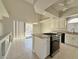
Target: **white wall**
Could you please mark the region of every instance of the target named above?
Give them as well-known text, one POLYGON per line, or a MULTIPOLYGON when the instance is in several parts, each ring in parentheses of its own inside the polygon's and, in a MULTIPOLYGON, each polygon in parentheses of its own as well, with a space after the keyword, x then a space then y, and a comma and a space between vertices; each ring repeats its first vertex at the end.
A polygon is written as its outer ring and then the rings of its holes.
POLYGON ((37 34, 41 33, 41 27, 40 23, 38 24, 33 24, 33 34, 37 34))
POLYGON ((18 36, 22 38, 23 38, 25 33, 24 32, 24 22, 20 21, 18 21, 18 36))
POLYGON ((3 33, 3 26, 1 22, 0 23, 0 37, 3 33))
POLYGON ((6 20, 1 20, 0 23, 0 28, 1 26, 0 30, 2 31, 0 31, 2 34, 0 35, 8 34, 6 33, 12 32, 13 26, 13 22, 9 20, 4 19, 6 20))
POLYGON ((2 21, 3 25, 3 31, 4 35, 6 33, 12 32, 13 26, 13 22, 11 21, 4 20, 2 21))
POLYGON ((63 18, 56 19, 50 18, 52 19, 49 19, 45 22, 41 23, 41 31, 43 32, 47 32, 60 31, 65 31, 66 29, 66 20, 63 18))
POLYGON ((20 38, 18 39, 23 39, 25 35, 25 31, 24 28, 25 30, 24 26, 24 22, 22 21, 17 21, 19 20, 13 22, 15 23, 13 24, 14 26, 13 25, 14 31, 13 29, 14 33, 14 38, 18 38, 16 39, 20 38))
POLYGON ((43 33, 47 32, 60 31, 66 31, 66 19, 62 18, 55 18, 57 19, 49 18, 51 19, 47 19, 46 21, 40 23, 40 21, 38 24, 34 24, 33 27, 33 33, 43 33))

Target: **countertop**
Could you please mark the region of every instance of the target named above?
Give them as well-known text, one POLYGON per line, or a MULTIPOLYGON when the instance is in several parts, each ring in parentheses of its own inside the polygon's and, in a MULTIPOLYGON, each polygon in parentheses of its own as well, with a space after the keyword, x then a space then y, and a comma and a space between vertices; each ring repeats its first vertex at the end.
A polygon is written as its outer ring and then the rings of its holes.
MULTIPOLYGON (((73 32, 63 31, 53 31, 48 33, 58 33, 60 36, 62 33, 74 35, 78 35, 78 33, 77 32, 73 32)), ((49 38, 51 36, 47 35, 44 35, 44 33, 41 33, 37 34, 33 34, 33 36, 36 36, 40 38, 49 38)))
POLYGON ((78 35, 78 33, 76 32, 66 32, 67 34, 78 35))
POLYGON ((60 33, 70 34, 74 35, 78 35, 78 32, 72 32, 66 31, 60 30, 62 31, 53 31, 51 32, 56 32, 62 34, 60 33))
MULTIPOLYGON (((31 34, 34 36, 41 38, 50 38, 50 35, 45 35, 45 33, 42 33, 38 34, 31 34)), ((53 33, 52 31, 52 35, 56 34, 58 33, 53 33)))
POLYGON ((31 34, 34 36, 41 38, 49 38, 49 36, 42 34, 31 34))

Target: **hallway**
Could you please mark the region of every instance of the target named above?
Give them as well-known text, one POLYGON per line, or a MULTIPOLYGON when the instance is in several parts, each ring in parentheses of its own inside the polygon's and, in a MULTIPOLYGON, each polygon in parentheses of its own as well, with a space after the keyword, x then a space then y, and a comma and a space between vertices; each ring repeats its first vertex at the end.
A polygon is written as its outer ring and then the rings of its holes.
POLYGON ((38 59, 38 57, 33 53, 32 52, 32 38, 28 38, 30 39, 26 39, 22 40, 23 39, 16 40, 13 42, 7 57, 6 59, 38 59))

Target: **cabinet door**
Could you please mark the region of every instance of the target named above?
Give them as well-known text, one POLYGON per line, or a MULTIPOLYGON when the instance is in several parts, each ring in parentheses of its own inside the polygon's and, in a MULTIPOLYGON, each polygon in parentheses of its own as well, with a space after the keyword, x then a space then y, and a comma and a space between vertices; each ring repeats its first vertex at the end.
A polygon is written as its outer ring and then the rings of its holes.
POLYGON ((74 46, 78 46, 78 36, 77 35, 73 35, 72 40, 74 42, 72 42, 74 46))
POLYGON ((9 44, 9 37, 6 37, 5 40, 5 50, 7 51, 9 44))
POLYGON ((3 41, 1 45, 1 55, 4 56, 5 56, 5 49, 6 51, 5 46, 5 41, 3 41))
POLYGON ((2 59, 2 54, 1 47, 1 43, 0 45, 0 59, 2 59))
POLYGON ((35 52, 37 54, 37 56, 39 56, 40 59, 45 59, 48 56, 49 53, 48 49, 50 48, 50 46, 46 44, 50 44, 49 42, 51 41, 47 41, 47 39, 46 38, 38 38, 38 37, 35 37, 35 39, 34 39, 34 50, 35 50, 35 52), (48 42, 48 43, 47 43, 48 42))
POLYGON ((78 42, 78 36, 77 35, 67 34, 66 35, 65 39, 66 37, 66 43, 72 45, 77 46, 78 42))
POLYGON ((65 34, 65 37, 66 41, 65 39, 66 43, 70 43, 71 40, 69 39, 71 39, 70 36, 71 35, 65 34))

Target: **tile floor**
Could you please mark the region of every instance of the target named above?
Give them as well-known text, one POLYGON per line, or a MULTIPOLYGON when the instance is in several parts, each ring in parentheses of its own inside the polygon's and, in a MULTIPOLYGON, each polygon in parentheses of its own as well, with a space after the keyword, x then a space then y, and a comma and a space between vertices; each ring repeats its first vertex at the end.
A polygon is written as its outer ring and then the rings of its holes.
POLYGON ((77 53, 78 55, 77 51, 78 53, 77 48, 67 45, 63 44, 61 44, 59 52, 52 58, 48 57, 50 58, 46 58, 48 59, 78 59, 77 56, 78 58, 77 53))
MULTIPOLYGON (((32 38, 28 38, 30 39, 23 39, 25 40, 19 39, 21 40, 16 40, 13 42, 7 57, 6 59, 39 59, 32 51, 32 38)), ((50 57, 46 59, 50 59, 77 59, 77 51, 78 53, 77 48, 73 47, 67 45, 61 44, 60 51, 52 58, 51 58, 50 57)))

